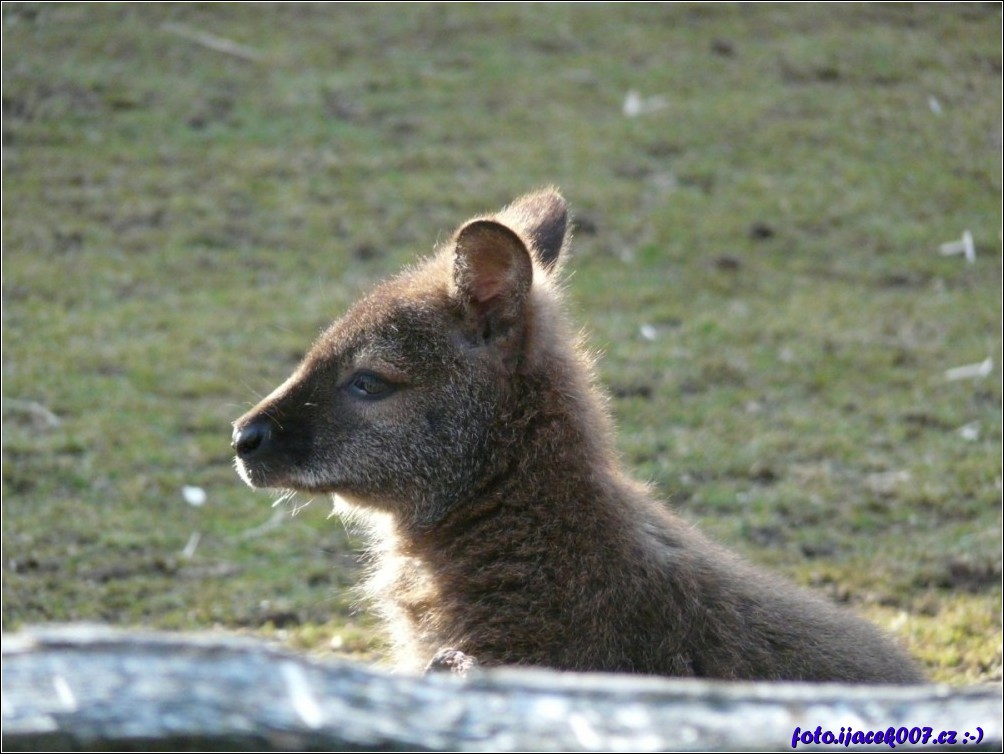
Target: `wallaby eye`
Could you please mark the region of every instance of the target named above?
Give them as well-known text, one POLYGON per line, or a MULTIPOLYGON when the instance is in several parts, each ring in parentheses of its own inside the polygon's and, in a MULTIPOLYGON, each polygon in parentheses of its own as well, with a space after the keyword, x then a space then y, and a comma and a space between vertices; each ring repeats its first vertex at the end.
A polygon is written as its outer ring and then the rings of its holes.
POLYGON ((394 385, 372 372, 360 371, 352 376, 346 385, 347 390, 355 397, 367 399, 376 399, 385 397, 394 391, 394 385))

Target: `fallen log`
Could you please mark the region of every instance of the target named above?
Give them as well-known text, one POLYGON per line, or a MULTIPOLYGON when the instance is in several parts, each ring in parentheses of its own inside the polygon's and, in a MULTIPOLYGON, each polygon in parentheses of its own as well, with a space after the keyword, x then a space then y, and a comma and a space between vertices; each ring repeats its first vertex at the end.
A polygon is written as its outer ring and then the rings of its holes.
POLYGON ((1002 741, 1001 688, 878 687, 781 683, 740 683, 511 669, 476 672, 464 680, 449 675, 397 676, 350 662, 309 660, 254 640, 219 636, 140 633, 88 626, 31 629, 3 636, 2 701, 2 750, 363 750, 597 750, 632 751, 729 749, 760 750, 846 748, 837 739, 843 733, 858 748, 875 749, 875 732, 880 732, 885 750, 929 749, 953 730, 955 745, 970 750, 1001 750, 1002 741))

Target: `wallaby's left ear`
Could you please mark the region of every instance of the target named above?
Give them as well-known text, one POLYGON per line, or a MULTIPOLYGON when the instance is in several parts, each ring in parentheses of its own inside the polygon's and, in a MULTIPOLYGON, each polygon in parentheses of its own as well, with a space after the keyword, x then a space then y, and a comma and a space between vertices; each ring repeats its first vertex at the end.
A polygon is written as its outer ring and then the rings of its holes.
POLYGON ((459 297, 466 311, 470 337, 479 345, 498 343, 513 355, 521 341, 523 316, 533 279, 533 267, 528 250, 519 236, 507 226, 493 220, 481 219, 472 221, 461 227, 454 237, 455 250, 453 276, 459 297))
POLYGON ((546 271, 555 267, 563 250, 567 247, 569 239, 567 202, 557 190, 550 188, 525 195, 516 200, 497 215, 498 221, 514 228, 523 234, 531 243, 538 260, 546 271))

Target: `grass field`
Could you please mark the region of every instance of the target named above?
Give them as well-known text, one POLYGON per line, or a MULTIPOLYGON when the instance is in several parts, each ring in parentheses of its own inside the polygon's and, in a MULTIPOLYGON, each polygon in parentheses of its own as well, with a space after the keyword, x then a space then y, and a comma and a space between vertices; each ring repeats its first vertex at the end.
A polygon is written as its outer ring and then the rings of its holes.
POLYGON ((218 628, 267 635, 313 652, 380 658, 380 635, 353 596, 357 548, 323 499, 292 513, 240 484, 231 466, 229 423, 288 375, 317 332, 372 283, 416 258, 465 219, 543 184, 561 185, 579 220, 569 287, 572 309, 600 351, 625 460, 685 516, 752 559, 832 596, 897 634, 936 679, 958 684, 1001 679, 1001 17, 999 4, 905 5, 363 5, 37 4, 3 4, 3 629, 50 621, 84 620, 172 629, 218 628), (974 238, 975 259, 938 253, 966 230, 974 238), (205 490, 204 505, 186 503, 184 486, 205 490))

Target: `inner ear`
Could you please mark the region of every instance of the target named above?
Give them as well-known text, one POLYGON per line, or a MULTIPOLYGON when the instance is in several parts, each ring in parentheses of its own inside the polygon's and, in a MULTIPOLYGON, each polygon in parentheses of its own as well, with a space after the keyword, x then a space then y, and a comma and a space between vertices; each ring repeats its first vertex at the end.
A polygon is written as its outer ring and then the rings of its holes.
POLYGON ((526 246, 518 234, 503 224, 490 220, 474 220, 463 226, 456 234, 453 274, 458 293, 470 316, 475 319, 474 325, 481 340, 486 341, 507 335, 522 319, 532 282, 533 266, 526 246))

